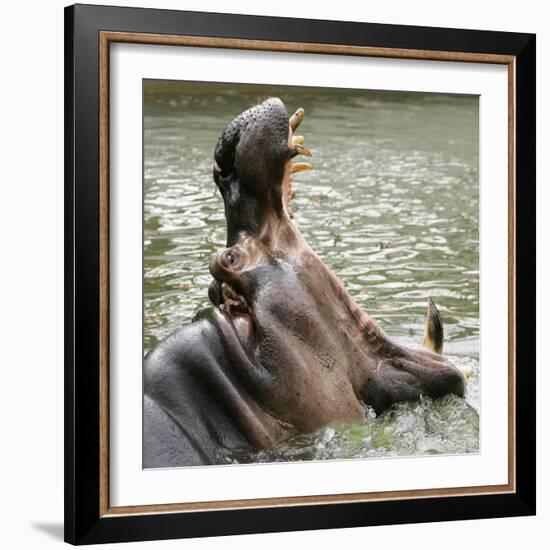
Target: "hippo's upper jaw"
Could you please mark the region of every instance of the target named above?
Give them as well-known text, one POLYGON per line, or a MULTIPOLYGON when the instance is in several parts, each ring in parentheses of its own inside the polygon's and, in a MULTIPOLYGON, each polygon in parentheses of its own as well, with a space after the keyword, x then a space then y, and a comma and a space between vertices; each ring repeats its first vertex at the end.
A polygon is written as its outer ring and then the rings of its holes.
POLYGON ((301 108, 289 119, 285 104, 278 98, 272 98, 245 111, 228 124, 218 141, 215 150, 213 171, 214 179, 223 197, 227 222, 227 246, 233 246, 244 233, 261 239, 271 240, 281 220, 289 221, 288 204, 291 193, 291 172, 311 167, 308 163, 291 164, 291 159, 298 155, 312 156, 310 152, 302 145, 303 139, 299 136, 294 137, 294 132, 304 118, 304 112, 301 108))

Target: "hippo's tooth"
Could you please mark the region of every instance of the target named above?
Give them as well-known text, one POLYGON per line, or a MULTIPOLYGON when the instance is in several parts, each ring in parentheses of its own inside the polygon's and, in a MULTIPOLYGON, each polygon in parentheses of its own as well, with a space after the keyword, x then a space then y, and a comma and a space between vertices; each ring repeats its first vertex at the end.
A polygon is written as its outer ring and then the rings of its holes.
POLYGON ((313 156, 312 152, 302 145, 296 144, 298 145, 294 145, 291 151, 291 156, 293 157, 298 155, 302 155, 310 157, 314 157, 313 156))
POLYGON ((292 144, 295 145, 299 145, 303 144, 304 140, 304 136, 298 135, 292 137, 292 144))
POLYGON ((293 132, 296 130, 303 120, 305 115, 305 112, 303 108, 299 108, 290 118, 289 120, 289 124, 293 132))
POLYGON ((313 167, 310 163, 306 162, 296 162, 298 163, 293 163, 291 166, 291 173, 295 173, 298 172, 305 170, 312 169, 313 167))

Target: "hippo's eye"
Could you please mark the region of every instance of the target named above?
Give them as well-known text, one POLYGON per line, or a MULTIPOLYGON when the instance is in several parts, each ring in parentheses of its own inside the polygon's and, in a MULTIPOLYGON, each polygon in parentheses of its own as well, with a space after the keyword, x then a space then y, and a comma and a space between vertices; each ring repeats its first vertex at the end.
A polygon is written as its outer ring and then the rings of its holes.
POLYGON ((227 260, 230 265, 234 265, 236 261, 236 259, 234 255, 230 253, 230 254, 227 255, 227 260))

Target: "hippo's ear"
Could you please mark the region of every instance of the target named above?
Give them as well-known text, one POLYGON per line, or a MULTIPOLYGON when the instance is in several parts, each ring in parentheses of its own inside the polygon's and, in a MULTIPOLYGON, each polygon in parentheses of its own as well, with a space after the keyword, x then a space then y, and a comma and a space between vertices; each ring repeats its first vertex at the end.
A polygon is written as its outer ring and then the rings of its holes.
POLYGON ((443 332, 443 325, 440 313, 434 302, 431 298, 428 298, 428 304, 427 317, 425 326, 424 339, 423 343, 425 347, 441 355, 443 348, 444 335, 443 332))

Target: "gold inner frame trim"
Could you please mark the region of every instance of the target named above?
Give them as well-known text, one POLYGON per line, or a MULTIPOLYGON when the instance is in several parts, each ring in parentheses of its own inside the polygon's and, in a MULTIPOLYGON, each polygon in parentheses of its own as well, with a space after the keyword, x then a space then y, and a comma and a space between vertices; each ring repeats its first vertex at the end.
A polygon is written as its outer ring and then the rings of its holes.
POLYGON ((515 292, 516 278, 515 209, 515 142, 516 118, 515 95, 516 81, 515 56, 494 54, 401 49, 312 43, 235 39, 195 36, 113 32, 101 31, 99 35, 99 121, 99 150, 100 154, 99 179, 99 221, 100 243, 99 247, 100 313, 100 393, 99 397, 100 409, 100 466, 99 509, 100 517, 266 507, 314 505, 391 500, 511 493, 516 492, 516 437, 515 414, 516 392, 515 292), (111 507, 109 496, 110 475, 109 470, 109 222, 109 120, 110 46, 112 42, 279 52, 304 53, 444 61, 504 64, 508 69, 508 316, 508 483, 504 485, 338 494, 182 503, 111 507))

